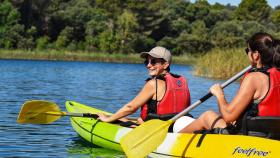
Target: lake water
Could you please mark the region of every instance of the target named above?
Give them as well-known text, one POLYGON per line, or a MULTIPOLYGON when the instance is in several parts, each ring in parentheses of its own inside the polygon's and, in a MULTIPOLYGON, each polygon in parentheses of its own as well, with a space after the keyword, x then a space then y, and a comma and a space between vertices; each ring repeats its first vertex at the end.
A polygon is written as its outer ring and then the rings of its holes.
MULTIPOLYGON (((125 64, 107 63, 85 62, 69 62, 47 61, 6 60, 0 60, 0 111, 1 115, 0 124, 0 157, 93 157, 124 157, 123 153, 96 147, 84 141, 76 134, 72 128, 68 117, 63 117, 49 125, 17 124, 16 120, 21 107, 24 102, 30 100, 47 100, 52 101, 58 104, 63 112, 65 109, 65 101, 72 100, 103 109, 111 112, 115 111, 134 97, 144 84, 144 80, 148 77, 147 72, 143 64, 125 64)), ((212 80, 196 77, 192 75, 193 68, 189 66, 179 65, 172 65, 171 69, 173 73, 184 75, 188 80, 191 93, 192 103, 207 93, 210 86, 215 83, 224 81, 212 80)), ((191 112, 195 117, 209 109, 217 110, 215 98, 211 98, 191 112)), ((228 99, 231 99, 239 86, 237 82, 226 88, 225 92, 228 99)), ((132 116, 137 116, 139 112, 132 116)))

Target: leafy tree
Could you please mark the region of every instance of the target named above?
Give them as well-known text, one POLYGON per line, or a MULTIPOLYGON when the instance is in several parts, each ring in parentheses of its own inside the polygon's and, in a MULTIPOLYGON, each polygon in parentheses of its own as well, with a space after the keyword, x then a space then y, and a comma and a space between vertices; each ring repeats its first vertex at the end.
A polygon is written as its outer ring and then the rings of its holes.
POLYGON ((111 53, 120 52, 125 53, 146 51, 157 45, 161 45, 170 49, 175 54, 206 52, 214 47, 227 48, 240 47, 244 46, 244 40, 256 32, 263 31, 279 36, 280 26, 279 28, 280 20, 279 6, 272 10, 268 5, 266 0, 243 0, 238 7, 229 5, 216 4, 210 5, 206 0, 198 0, 193 3, 185 0, 90 0, 0 0, 0 48, 4 48, 43 49, 53 48, 53 49, 86 50, 111 53))
POLYGON ((210 6, 208 2, 204 0, 198 0, 194 3, 189 5, 188 6, 185 11, 187 15, 187 19, 191 22, 190 23, 194 22, 196 20, 204 20, 207 15, 209 14, 210 10, 210 6))
POLYGON ((106 20, 108 19, 108 16, 105 11, 97 8, 94 9, 94 14, 90 21, 88 21, 85 25, 85 46, 87 50, 98 50, 98 46, 100 41, 98 37, 100 33, 104 32, 105 30, 109 29, 110 25, 110 21, 106 20))
POLYGON ((211 9, 209 13, 205 18, 205 21, 204 19, 207 28, 211 28, 218 22, 225 21, 229 21, 233 20, 234 16, 233 15, 233 11, 232 11, 228 9, 211 9))
MULTIPOLYGON (((153 47, 154 45, 155 47, 156 41, 152 38, 146 37, 145 35, 138 33, 136 33, 135 38, 133 42, 133 48, 135 52, 141 52, 146 51, 153 47)), ((162 46, 164 46, 163 44, 162 46)))
POLYGON ((17 23, 20 21, 20 14, 17 10, 17 9, 13 7, 9 0, 5 0, 1 3, 0 4, 0 48, 15 48, 17 44, 17 40, 18 42, 22 37, 24 30, 23 26, 17 23))
POLYGON ((100 44, 99 42, 99 47, 102 52, 111 53, 115 52, 117 50, 118 44, 116 42, 116 37, 114 33, 110 30, 106 30, 100 34, 99 33, 100 44))
POLYGON ((58 39, 56 41, 56 48, 62 49, 68 46, 72 41, 74 34, 74 28, 67 26, 60 34, 58 37, 58 39))
POLYGON ((128 4, 127 7, 128 5, 129 10, 133 11, 133 12, 137 19, 139 25, 138 30, 139 33, 143 33, 146 37, 152 38, 157 41, 158 41, 165 36, 166 32, 168 32, 169 28, 169 25, 168 20, 166 16, 163 16, 163 10, 165 10, 166 5, 165 1, 157 0, 152 0, 134 1, 130 0, 128 4))
POLYGON ((165 38, 158 43, 160 43, 165 46, 170 48, 175 55, 180 55, 186 53, 195 53, 204 52, 212 48, 212 44, 211 43, 208 39, 208 29, 205 24, 204 21, 200 20, 196 20, 190 25, 188 26, 190 27, 189 31, 183 31, 174 41, 174 38, 170 38, 170 37, 165 38))
POLYGON ((190 23, 188 19, 188 12, 186 12, 187 8, 190 4, 189 2, 181 0, 167 0, 166 8, 163 12, 163 15, 168 19, 169 23, 169 32, 166 32, 166 35, 170 37, 178 37, 181 32, 185 31, 189 32, 191 28, 190 25, 190 23))
POLYGON ((185 32, 190 32, 191 30, 191 26, 188 20, 187 20, 183 18, 177 18, 179 19, 175 19, 171 21, 171 33, 173 33, 169 36, 172 36, 177 35, 177 36, 182 32, 187 31, 185 32))
POLYGON ((138 26, 137 20, 134 14, 131 12, 127 10, 125 10, 122 15, 118 18, 117 22, 118 26, 117 32, 118 36, 118 40, 120 41, 120 50, 122 53, 126 53, 134 51, 133 50, 132 45, 132 41, 133 43, 135 37, 135 33, 134 33, 139 25, 138 26))
POLYGON ((280 29, 279 30, 280 22, 280 9, 275 10, 272 14, 271 20, 272 18, 272 20, 275 24, 276 25, 278 26, 278 32, 280 29))
POLYGON ((268 4, 266 0, 242 0, 238 7, 235 11, 235 15, 238 20, 247 20, 251 21, 255 20, 259 22, 267 22, 269 19, 271 11, 271 7, 268 4))
POLYGON ((1 33, 0 31, 0 47, 9 49, 16 48, 17 46, 18 41, 22 40, 23 38, 22 34, 24 33, 24 27, 21 25, 17 24, 13 26, 8 29, 7 29, 3 32, 1 33))
POLYGON ((41 50, 48 49, 49 37, 48 36, 44 36, 39 38, 36 40, 36 49, 41 50))
POLYGON ((37 31, 36 27, 33 26, 25 32, 24 37, 20 38, 18 42, 17 43, 17 48, 24 49, 26 49, 30 50, 34 49, 36 44, 35 41, 35 37, 34 39, 36 32, 37 34, 37 31))
POLYGON ((157 45, 162 46, 168 49, 173 53, 171 54, 178 55, 183 53, 177 50, 177 46, 178 44, 176 40, 174 40, 174 38, 169 36, 165 36, 164 38, 157 42, 157 45))
POLYGON ((73 35, 71 40, 75 40, 77 41, 84 40, 85 34, 86 25, 90 20, 94 18, 95 12, 94 8, 92 7, 91 6, 89 2, 85 0, 73 0, 69 2, 64 6, 63 5, 63 10, 59 10, 56 15, 56 16, 62 23, 62 27, 64 24, 65 28, 67 26, 73 28, 73 35))
POLYGON ((213 44, 215 47, 224 48, 229 48, 242 47, 245 42, 242 35, 243 35, 243 28, 239 21, 227 21, 225 22, 218 22, 215 26, 210 33, 211 40, 213 44))
MULTIPOLYGON (((271 30, 270 30, 263 25, 256 21, 242 21, 241 24, 244 31, 243 36, 244 39, 247 39, 255 33, 258 32, 271 32, 271 30)), ((243 46, 245 43, 244 41, 244 43, 243 46)))
POLYGON ((66 8, 70 2, 70 0, 53 0, 48 2, 50 2, 50 3, 45 9, 45 16, 43 16, 44 20, 44 22, 42 31, 44 32, 40 33, 40 36, 48 36, 49 38, 49 42, 55 42, 58 37, 60 33, 67 25, 62 13, 60 12, 64 12, 66 9, 66 8))
POLYGON ((212 48, 212 44, 206 40, 202 39, 199 35, 191 34, 184 32, 182 32, 178 38, 177 37, 176 41, 178 44, 174 52, 175 53, 179 55, 186 53, 200 53, 205 52, 211 49, 212 48))
POLYGON ((196 20, 196 21, 192 23, 191 28, 191 33, 198 36, 202 39, 203 39, 203 40, 207 38, 208 30, 206 27, 205 23, 203 22, 205 21, 200 20, 196 20))
POLYGON ((122 10, 127 4, 126 0, 120 0, 122 1, 118 0, 95 0, 92 5, 93 6, 95 6, 97 8, 101 8, 107 11, 109 18, 116 20, 118 16, 122 14, 122 10))

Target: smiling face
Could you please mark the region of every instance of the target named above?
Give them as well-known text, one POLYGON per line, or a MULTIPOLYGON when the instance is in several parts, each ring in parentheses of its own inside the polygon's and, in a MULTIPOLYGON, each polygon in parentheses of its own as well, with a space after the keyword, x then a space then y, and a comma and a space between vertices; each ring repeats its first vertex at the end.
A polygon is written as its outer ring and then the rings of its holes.
POLYGON ((163 74, 164 74, 168 71, 165 70, 167 69, 169 65, 170 64, 162 59, 156 58, 155 58, 149 55, 148 55, 144 63, 146 66, 146 67, 148 70, 149 75, 153 77, 156 76, 163 74))

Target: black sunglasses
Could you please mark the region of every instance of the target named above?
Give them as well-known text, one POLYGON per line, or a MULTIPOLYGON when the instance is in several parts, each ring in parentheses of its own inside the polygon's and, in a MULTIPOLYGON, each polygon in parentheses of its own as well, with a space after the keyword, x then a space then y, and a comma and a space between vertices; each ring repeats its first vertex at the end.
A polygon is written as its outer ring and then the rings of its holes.
POLYGON ((250 52, 249 48, 246 48, 245 51, 248 56, 249 50, 250 52))
POLYGON ((144 64, 146 67, 149 63, 153 66, 157 63, 162 62, 162 60, 158 60, 155 58, 151 58, 153 59, 148 60, 150 59, 146 59, 144 62, 144 64))

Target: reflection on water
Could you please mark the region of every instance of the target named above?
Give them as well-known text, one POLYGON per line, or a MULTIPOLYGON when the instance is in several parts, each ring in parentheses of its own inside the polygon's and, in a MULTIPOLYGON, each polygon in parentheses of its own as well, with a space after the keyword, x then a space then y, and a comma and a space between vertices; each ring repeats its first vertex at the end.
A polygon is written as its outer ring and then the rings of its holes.
POLYGON ((124 158, 125 156, 123 152, 121 152, 113 150, 108 149, 100 148, 89 143, 82 138, 81 137, 77 137, 77 139, 73 139, 71 145, 71 147, 68 147, 68 153, 70 157, 78 157, 76 158, 85 157, 94 157, 111 158, 124 158))
MULTIPOLYGON (((72 100, 97 107, 111 112, 115 111, 134 97, 142 87, 147 77, 147 72, 142 64, 123 64, 105 63, 83 62, 61 62, 39 61, 11 60, 0 60, 0 110, 1 114, 0 125, 0 157, 123 157, 123 153, 96 147, 84 142, 74 131, 67 116, 63 117, 49 125, 16 124, 16 119, 21 106, 26 100, 49 100, 57 103, 64 112, 65 110, 64 104, 66 100, 72 100)), ((194 102, 208 92, 208 88, 215 82, 220 82, 192 76, 192 67, 180 65, 172 65, 171 70, 175 73, 184 75, 188 78, 189 86, 191 92, 192 102, 194 102)), ((217 110, 215 98, 211 98, 191 112, 196 117, 201 113, 209 109, 217 110)), ((236 83, 227 88, 226 95, 230 99, 238 87, 236 83)), ((139 110, 135 115, 139 115, 139 110)))

